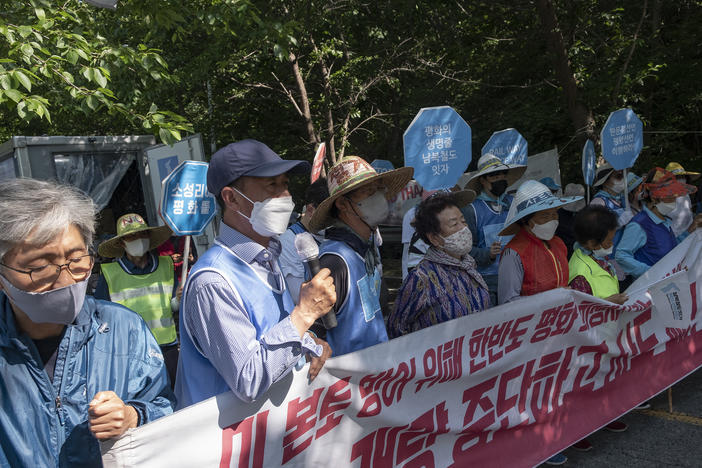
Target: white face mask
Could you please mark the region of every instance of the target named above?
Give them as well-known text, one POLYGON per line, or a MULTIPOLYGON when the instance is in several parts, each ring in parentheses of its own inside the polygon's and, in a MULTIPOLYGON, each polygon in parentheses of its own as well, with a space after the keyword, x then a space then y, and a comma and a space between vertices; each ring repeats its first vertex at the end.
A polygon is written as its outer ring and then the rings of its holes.
POLYGON ((542 224, 535 224, 531 229, 533 234, 538 238, 547 241, 552 239, 558 226, 558 220, 552 220, 542 224))
POLYGON ((655 206, 660 213, 664 216, 668 216, 675 210, 676 206, 676 202, 675 201, 667 203, 663 202, 658 202, 655 206))
POLYGON ((626 183, 625 179, 621 178, 623 179, 617 180, 613 180, 610 184, 610 189, 616 193, 620 193, 625 189, 627 184, 626 183))
POLYGON ((249 218, 241 212, 238 212, 249 221, 254 231, 264 237, 272 237, 282 234, 287 228, 294 207, 294 203, 291 196, 269 198, 261 202, 254 202, 241 192, 235 188, 233 189, 253 204, 253 209, 249 218))
POLYGON ((613 245, 608 248, 601 248, 593 250, 592 252, 594 256, 600 259, 603 259, 608 256, 612 254, 613 250, 613 245))
POLYGON ((385 191, 379 190, 372 195, 361 201, 355 204, 359 207, 361 219, 370 227, 374 229, 389 216, 389 205, 387 200, 385 197, 385 191))
POLYGON ((134 257, 140 257, 149 251, 150 243, 150 238, 141 238, 130 241, 125 241, 124 246, 126 252, 130 255, 134 257))
POLYGON ((42 292, 28 292, 17 288, 4 278, 1 280, 4 291, 8 296, 10 301, 34 323, 50 323, 68 325, 73 323, 81 310, 85 299, 89 276, 84 280, 64 287, 42 292))
POLYGON ((446 237, 441 236, 445 243, 441 248, 450 255, 460 258, 471 251, 473 242, 471 230, 466 226, 460 230, 446 237))

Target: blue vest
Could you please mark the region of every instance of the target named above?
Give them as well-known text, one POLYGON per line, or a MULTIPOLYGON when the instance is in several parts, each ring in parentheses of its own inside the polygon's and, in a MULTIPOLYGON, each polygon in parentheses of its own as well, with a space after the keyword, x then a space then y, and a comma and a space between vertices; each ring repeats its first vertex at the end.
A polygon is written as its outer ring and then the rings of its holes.
POLYGON ((620 196, 620 200, 615 200, 609 193, 601 189, 592 199, 599 198, 603 200, 606 208, 613 212, 619 217, 624 211, 624 207, 620 196))
MULTIPOLYGON (((618 218, 624 211, 624 206, 620 195, 619 200, 614 199, 611 194, 601 189, 592 199, 598 198, 604 200, 604 206, 615 214, 618 218)), ((616 254, 616 250, 623 234, 623 230, 624 226, 620 226, 616 231, 613 240, 613 244, 614 248, 610 258, 614 258, 616 254)))
MULTIPOLYGON (((240 296, 250 319, 256 330, 256 339, 290 314, 295 306, 287 289, 275 291, 263 280, 259 277, 252 267, 238 257, 230 249, 217 242, 203 255, 197 261, 190 272, 183 293, 182 304, 186 304, 188 288, 193 278, 204 271, 211 271, 220 274, 240 296)), ((181 334, 181 346, 175 390, 179 409, 231 390, 226 382, 207 358, 203 356, 193 341, 187 328, 187 323, 182 317, 188 310, 181 306, 180 326, 181 334)))
MULTIPOLYGON (((479 198, 472 203, 476 217, 476 228, 478 239, 477 247, 485 249, 489 249, 493 242, 500 241, 504 247, 514 236, 498 236, 499 232, 503 229, 504 225, 512 198, 511 196, 505 195, 504 200, 507 206, 502 206, 502 211, 498 213, 491 208, 489 203, 479 198)), ((493 263, 486 267, 478 267, 478 272, 483 276, 496 276, 498 272, 500 256, 498 254, 493 263)))
POLYGON ((334 356, 342 355, 388 341, 388 337, 380 305, 381 274, 378 266, 372 278, 366 272, 364 259, 354 250, 345 243, 337 240, 325 240, 322 244, 320 251, 320 256, 326 254, 337 255, 344 261, 348 270, 348 283, 346 297, 337 314, 337 327, 327 331, 327 341, 332 349, 334 356))
POLYGON ((645 232, 647 240, 645 245, 638 249, 634 254, 635 259, 650 266, 654 265, 658 261, 677 245, 677 240, 671 228, 664 223, 655 223, 644 209, 630 221, 639 224, 645 232))
POLYGON ((289 226, 288 229, 292 231, 295 235, 303 233, 307 231, 300 221, 297 222, 289 226))

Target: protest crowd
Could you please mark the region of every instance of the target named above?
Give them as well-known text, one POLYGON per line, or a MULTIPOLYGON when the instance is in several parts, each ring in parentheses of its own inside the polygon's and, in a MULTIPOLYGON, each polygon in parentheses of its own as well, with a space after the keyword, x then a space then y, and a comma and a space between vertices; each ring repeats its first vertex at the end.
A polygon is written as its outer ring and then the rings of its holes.
MULTIPOLYGON (((698 174, 673 161, 635 174, 603 162, 596 168, 592 199, 587 201, 583 184, 562 184, 551 177, 524 181, 527 165, 508 162, 493 154, 483 154, 463 185, 422 190, 421 200, 406 212, 403 227, 402 283, 394 300, 389 300, 382 259, 383 239, 379 228, 389 215, 390 202, 413 178, 413 167, 378 172, 362 157, 345 156, 307 187, 303 199, 294 201, 288 189, 289 177, 311 177, 308 161, 284 159, 261 141, 246 139, 220 148, 209 161, 206 184, 219 206, 218 238, 204 254, 184 257, 186 239, 175 237, 167 226, 149 226, 138 213, 124 213, 117 221, 114 236, 94 246, 96 211, 93 201, 77 189, 49 181, 18 179, 0 183, 0 466, 100 466, 100 442, 122 436, 125 432, 227 391, 244 403, 257 401, 295 368, 307 366, 310 382, 317 377, 329 358, 348 354, 470 314, 490 314, 493 308, 557 288, 569 288, 621 305, 627 301, 626 287, 702 225, 698 174), (301 235, 317 253, 313 261, 303 261, 298 243, 301 235), (302 208, 299 220, 292 217, 296 204, 302 208), (90 276, 99 276, 94 287, 88 288, 90 276)), ((616 433, 627 430, 627 424, 615 420, 602 428, 616 433)), ((586 452, 594 447, 584 438, 572 447, 586 452)), ((545 462, 556 466, 567 461, 560 452, 545 462)))

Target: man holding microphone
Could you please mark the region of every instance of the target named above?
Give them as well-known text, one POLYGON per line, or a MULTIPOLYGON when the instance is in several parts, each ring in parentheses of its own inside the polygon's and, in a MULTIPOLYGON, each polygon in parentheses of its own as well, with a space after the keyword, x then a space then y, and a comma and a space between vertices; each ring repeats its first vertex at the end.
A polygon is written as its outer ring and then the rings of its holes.
POLYGON ((309 372, 311 380, 317 375, 331 351, 328 344, 307 331, 315 320, 328 312, 336 300, 335 288, 328 269, 323 269, 308 282, 302 285, 297 307, 293 302, 277 262, 281 247, 277 237, 285 231, 294 205, 288 190, 288 173, 309 173, 309 163, 302 161, 285 161, 260 141, 243 140, 224 147, 214 154, 208 168, 207 181, 209 191, 215 195, 222 211, 222 222, 216 242, 194 265, 184 288, 181 310, 181 352, 176 383, 176 391, 179 409, 231 390, 242 401, 253 402, 291 370, 304 355, 311 363, 309 372))

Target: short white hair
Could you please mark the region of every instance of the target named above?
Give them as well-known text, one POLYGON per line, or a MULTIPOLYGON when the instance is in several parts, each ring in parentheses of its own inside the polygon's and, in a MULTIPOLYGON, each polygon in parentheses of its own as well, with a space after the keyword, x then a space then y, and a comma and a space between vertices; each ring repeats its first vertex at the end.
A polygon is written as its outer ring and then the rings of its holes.
POLYGON ((0 182, 0 260, 19 243, 26 242, 40 246, 45 245, 71 226, 75 226, 80 232, 87 247, 91 245, 95 233, 96 207, 91 198, 73 186, 63 185, 56 182, 22 178, 0 182))

